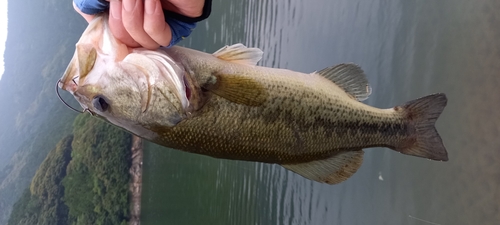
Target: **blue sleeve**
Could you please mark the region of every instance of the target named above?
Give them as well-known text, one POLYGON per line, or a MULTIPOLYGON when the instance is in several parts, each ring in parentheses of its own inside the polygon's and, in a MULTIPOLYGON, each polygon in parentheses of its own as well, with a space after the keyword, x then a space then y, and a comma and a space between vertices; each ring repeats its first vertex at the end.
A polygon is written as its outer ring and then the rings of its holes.
POLYGON ((182 40, 190 35, 192 31, 196 26, 196 23, 192 22, 194 23, 183 22, 179 20, 171 18, 166 18, 166 21, 169 25, 171 29, 172 33, 172 38, 170 44, 166 47, 168 48, 173 46, 182 40))
POLYGON ((92 15, 103 12, 109 8, 109 2, 108 2, 104 0, 74 0, 75 5, 80 9, 83 13, 92 15))

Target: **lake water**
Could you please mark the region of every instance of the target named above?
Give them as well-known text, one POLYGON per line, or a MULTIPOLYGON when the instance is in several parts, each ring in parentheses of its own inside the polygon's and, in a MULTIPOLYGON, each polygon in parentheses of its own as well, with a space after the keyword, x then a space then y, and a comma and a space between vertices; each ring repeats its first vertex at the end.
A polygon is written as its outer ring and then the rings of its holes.
POLYGON ((265 53, 260 65, 310 72, 343 62, 355 62, 363 67, 373 88, 373 93, 367 103, 377 107, 390 107, 434 92, 445 92, 449 98, 448 105, 436 125, 449 152, 449 162, 437 162, 400 154, 388 149, 367 149, 363 165, 354 176, 341 184, 330 186, 309 181, 276 165, 216 159, 147 144, 144 157, 142 224, 416 224, 500 224, 500 0, 410 0, 376 1, 348 0, 280 1, 264 0, 232 1, 214 0, 212 16, 205 22, 200 23, 191 37, 181 44, 210 53, 225 45, 241 42, 249 46, 261 48, 265 53))

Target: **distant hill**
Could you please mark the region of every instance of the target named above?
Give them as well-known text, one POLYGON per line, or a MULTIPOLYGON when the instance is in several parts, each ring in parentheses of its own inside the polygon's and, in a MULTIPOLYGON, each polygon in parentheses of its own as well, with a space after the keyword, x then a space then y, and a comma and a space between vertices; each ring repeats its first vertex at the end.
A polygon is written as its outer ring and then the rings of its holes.
POLYGON ((73 54, 75 44, 86 26, 86 22, 73 10, 71 1, 61 0, 52 0, 42 1, 29 0, 25 1, 9 1, 8 8, 8 34, 4 56, 5 60, 5 71, 0 83, 0 223, 5 225, 14 203, 21 195, 23 190, 28 186, 38 167, 44 159, 49 151, 53 149, 57 142, 71 132, 72 121, 76 115, 60 103, 55 94, 54 90, 55 82, 60 78, 73 54))
POLYGON ((24 2, 14 1, 9 1, 8 8, 8 34, 4 56, 5 64, 5 71, 0 83, 0 125, 0 169, 4 166, 23 141, 35 133, 42 122, 47 116, 54 115, 50 110, 57 101, 53 90, 55 83, 64 71, 74 51, 74 45, 87 25, 74 11, 71 5, 71 1, 41 1, 29 0, 24 2))

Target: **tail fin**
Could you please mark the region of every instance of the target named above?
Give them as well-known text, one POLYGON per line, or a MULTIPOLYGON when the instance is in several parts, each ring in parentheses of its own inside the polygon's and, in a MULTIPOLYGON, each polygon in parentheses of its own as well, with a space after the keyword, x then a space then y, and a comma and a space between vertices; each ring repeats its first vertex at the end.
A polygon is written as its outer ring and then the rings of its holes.
POLYGON ((416 141, 410 146, 406 145, 406 146, 396 150, 404 154, 427 158, 432 160, 447 161, 448 159, 448 154, 442 142, 442 140, 434 126, 436 121, 442 112, 447 103, 446 95, 442 93, 438 93, 407 102, 401 107, 407 119, 412 121, 416 130, 416 141))

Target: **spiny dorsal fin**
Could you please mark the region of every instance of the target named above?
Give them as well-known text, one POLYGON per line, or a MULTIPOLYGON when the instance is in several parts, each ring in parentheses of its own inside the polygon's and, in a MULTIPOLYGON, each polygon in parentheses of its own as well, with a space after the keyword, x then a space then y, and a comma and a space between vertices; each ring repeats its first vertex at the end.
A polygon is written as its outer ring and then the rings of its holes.
POLYGON ((267 100, 268 94, 264 86, 251 78, 234 75, 221 74, 216 76, 217 80, 215 84, 205 88, 207 88, 210 91, 230 101, 234 102, 238 104, 242 104, 252 106, 259 106, 267 100))
POLYGON ((293 164, 281 165, 284 167, 308 179, 323 183, 332 184, 336 184, 346 180, 354 174, 359 168, 363 160, 363 149, 352 151, 343 151, 329 158, 305 163, 297 164, 293 164))
POLYGON ((255 48, 249 48, 242 44, 238 43, 230 46, 226 46, 213 53, 214 56, 220 59, 233 62, 242 64, 255 66, 262 57, 263 53, 261 49, 255 48))
POLYGON ((329 67, 317 72, 316 73, 330 80, 343 89, 347 93, 352 96, 359 101, 363 101, 367 99, 371 92, 372 91, 365 74, 361 68, 357 65, 349 63, 344 64, 340 64, 333 67, 329 67))

